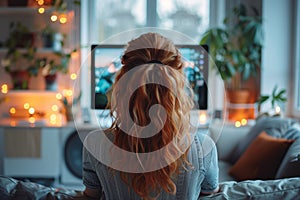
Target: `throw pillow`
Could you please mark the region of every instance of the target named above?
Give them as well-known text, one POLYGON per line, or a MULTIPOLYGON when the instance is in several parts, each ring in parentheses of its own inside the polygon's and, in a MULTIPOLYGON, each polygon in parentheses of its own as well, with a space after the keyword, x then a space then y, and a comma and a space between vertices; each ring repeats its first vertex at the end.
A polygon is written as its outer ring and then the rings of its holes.
POLYGON ((292 144, 293 140, 289 140, 281 138, 275 138, 269 135, 264 131, 256 137, 236 163, 230 168, 229 173, 232 176, 236 179, 240 181, 244 180, 248 180, 261 179, 261 180, 274 179, 277 171, 284 156, 290 145, 292 144))
POLYGON ((295 139, 295 140, 286 153, 284 158, 282 161, 275 178, 278 179, 293 177, 300 177, 300 128, 300 124, 295 124, 286 132, 286 136, 290 139, 295 139))

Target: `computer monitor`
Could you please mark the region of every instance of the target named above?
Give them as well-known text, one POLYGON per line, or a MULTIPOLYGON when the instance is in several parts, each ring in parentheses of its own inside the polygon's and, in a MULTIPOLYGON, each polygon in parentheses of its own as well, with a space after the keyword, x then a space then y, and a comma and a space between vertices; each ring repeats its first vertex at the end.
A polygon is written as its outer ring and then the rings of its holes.
MULTIPOLYGON (((103 44, 99 45, 92 45, 91 48, 91 109, 107 109, 108 98, 107 93, 111 87, 114 82, 116 73, 122 66, 121 61, 121 57, 125 49, 125 45, 106 45, 103 44)), ((180 52, 181 52, 184 63, 184 71, 187 79, 192 87, 194 91, 194 100, 197 106, 196 109, 206 110, 208 101, 208 92, 206 83, 208 80, 208 69, 209 65, 208 52, 208 45, 176 45, 180 52)))

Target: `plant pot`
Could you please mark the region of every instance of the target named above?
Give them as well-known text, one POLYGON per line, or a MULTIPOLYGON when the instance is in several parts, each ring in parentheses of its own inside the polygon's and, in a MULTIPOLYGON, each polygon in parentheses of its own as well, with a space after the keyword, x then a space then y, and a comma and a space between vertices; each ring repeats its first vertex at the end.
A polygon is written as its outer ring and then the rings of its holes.
POLYGON ((12 78, 13 88, 15 90, 26 90, 28 89, 30 76, 28 71, 12 71, 11 73, 10 71, 11 80, 12 78))
POLYGON ((229 102, 229 103, 238 104, 245 104, 249 103, 249 91, 245 89, 236 90, 232 90, 228 89, 226 91, 227 98, 229 102))
POLYGON ((44 78, 45 80, 46 90, 55 91, 57 90, 57 84, 56 80, 57 78, 57 74, 49 74, 50 75, 46 75, 44 78))
POLYGON ((7 5, 10 7, 26 7, 28 4, 28 0, 7 0, 7 5))

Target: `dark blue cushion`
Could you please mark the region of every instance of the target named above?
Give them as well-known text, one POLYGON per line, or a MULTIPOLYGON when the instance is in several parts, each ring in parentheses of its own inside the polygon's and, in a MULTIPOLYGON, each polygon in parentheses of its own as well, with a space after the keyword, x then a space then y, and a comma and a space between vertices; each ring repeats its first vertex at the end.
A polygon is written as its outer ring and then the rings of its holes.
POLYGON ((275 178, 277 179, 293 177, 300 177, 300 126, 299 124, 295 124, 286 131, 285 138, 290 139, 296 139, 293 143, 289 148, 278 170, 275 178))

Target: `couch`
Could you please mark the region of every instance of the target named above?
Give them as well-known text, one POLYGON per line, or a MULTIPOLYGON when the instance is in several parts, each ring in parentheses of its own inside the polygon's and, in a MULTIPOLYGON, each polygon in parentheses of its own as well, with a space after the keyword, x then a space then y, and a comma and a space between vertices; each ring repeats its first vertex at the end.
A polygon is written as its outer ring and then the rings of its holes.
POLYGON ((220 193, 200 198, 207 199, 300 199, 300 125, 298 121, 294 119, 277 117, 266 117, 258 120, 254 126, 247 126, 239 128, 236 128, 232 125, 224 125, 221 123, 215 123, 210 128, 210 135, 216 142, 218 151, 219 165, 219 169, 220 193), (229 173, 232 167, 244 154, 250 145, 262 132, 268 133, 268 135, 278 139, 283 138, 293 141, 288 148, 281 160, 273 178, 265 180, 255 179, 257 180, 238 180, 229 173), (219 131, 222 131, 220 135, 219 131))
MULTIPOLYGON (((204 196, 200 196, 199 199, 260 199, 300 199, 300 162, 298 158, 300 153, 300 126, 298 122, 292 119, 274 118, 266 118, 258 121, 253 127, 229 128, 220 129, 220 125, 216 124, 211 126, 209 133, 213 139, 216 139, 219 156, 220 180, 220 192, 210 195, 204 196), (239 181, 229 174, 230 169, 242 156, 247 150, 247 148, 258 136, 263 131, 275 138, 283 138, 292 139, 293 141, 284 155, 273 179, 263 180, 249 180, 239 181), (218 134, 218 130, 222 130, 222 134, 218 134)), ((23 200, 32 199, 46 200, 59 199, 63 200, 72 199, 84 200, 89 198, 84 197, 81 191, 59 188, 46 187, 35 183, 19 181, 8 177, 0 177, 0 200, 13 199, 21 199, 23 200)))

